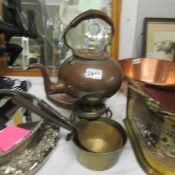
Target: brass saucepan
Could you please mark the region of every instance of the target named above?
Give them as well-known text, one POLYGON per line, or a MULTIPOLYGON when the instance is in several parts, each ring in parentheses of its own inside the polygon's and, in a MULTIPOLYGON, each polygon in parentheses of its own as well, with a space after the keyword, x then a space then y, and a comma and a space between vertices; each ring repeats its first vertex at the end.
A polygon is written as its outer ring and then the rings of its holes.
POLYGON ((50 106, 42 100, 37 99, 37 103, 31 103, 23 94, 14 96, 12 101, 17 104, 22 106, 46 119, 50 120, 60 125, 74 133, 73 138, 73 142, 75 146, 75 149, 79 162, 88 168, 96 170, 104 170, 109 168, 113 166, 117 161, 122 149, 126 142, 126 135, 125 131, 121 125, 115 121, 111 119, 107 118, 101 118, 97 120, 89 121, 83 119, 78 121, 73 124, 71 123, 57 111, 50 106))
POLYGON ((101 170, 105 170, 110 168, 115 165, 122 151, 127 139, 126 133, 122 126, 120 124, 113 120, 108 118, 99 118, 98 120, 92 121, 87 122, 87 120, 81 120, 75 123, 77 127, 82 128, 82 142, 85 142, 86 146, 92 150, 93 151, 88 151, 84 149, 83 149, 75 144, 74 145, 75 152, 80 163, 84 165, 86 167, 91 169, 100 171, 101 170))

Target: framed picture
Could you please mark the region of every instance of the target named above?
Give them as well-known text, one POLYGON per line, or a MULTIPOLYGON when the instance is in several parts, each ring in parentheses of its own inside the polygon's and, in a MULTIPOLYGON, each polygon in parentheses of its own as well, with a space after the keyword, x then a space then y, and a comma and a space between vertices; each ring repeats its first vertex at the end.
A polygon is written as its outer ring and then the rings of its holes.
POLYGON ((144 27, 143 46, 143 57, 146 57, 157 58, 169 61, 175 61, 175 18, 145 18, 144 23, 144 27))

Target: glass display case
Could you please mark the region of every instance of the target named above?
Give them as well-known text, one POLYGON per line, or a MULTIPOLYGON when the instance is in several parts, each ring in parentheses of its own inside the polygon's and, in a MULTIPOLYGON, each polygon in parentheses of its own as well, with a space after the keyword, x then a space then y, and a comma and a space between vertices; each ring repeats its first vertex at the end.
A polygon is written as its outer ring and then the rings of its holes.
MULTIPOLYGON (((9 65, 7 69, 6 74, 15 74, 15 68, 18 72, 17 75, 21 75, 19 71, 23 70, 23 74, 26 66, 32 63, 40 63, 46 66, 51 68, 59 66, 62 60, 66 58, 69 54, 69 50, 65 45, 62 38, 63 33, 65 28, 69 23, 72 19, 81 13, 89 9, 96 9, 101 10, 108 14, 113 20, 114 24, 114 28, 119 27, 119 20, 118 22, 120 11, 120 1, 111 0, 107 0, 103 1, 102 0, 94 1, 90 1, 86 2, 82 0, 61 0, 57 1, 39 0, 22 0, 21 3, 21 20, 25 28, 27 28, 29 22, 27 14, 29 10, 33 10, 35 15, 33 20, 35 23, 38 34, 37 38, 33 39, 29 37, 23 37, 15 36, 11 38, 10 42, 18 45, 22 47, 22 51, 15 61, 13 65, 9 65)), ((117 32, 113 38, 112 45, 110 49, 113 58, 117 59, 118 37, 118 29, 117 32)), ((9 59, 7 54, 7 60, 9 59)), ((73 39, 76 40, 76 38, 73 39)))

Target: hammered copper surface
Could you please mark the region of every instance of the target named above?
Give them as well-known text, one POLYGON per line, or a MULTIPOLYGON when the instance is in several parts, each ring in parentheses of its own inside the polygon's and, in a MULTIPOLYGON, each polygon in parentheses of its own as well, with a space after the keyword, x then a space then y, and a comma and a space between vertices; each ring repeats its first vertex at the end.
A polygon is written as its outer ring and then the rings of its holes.
POLYGON ((125 120, 126 129, 129 137, 131 141, 135 154, 140 164, 147 174, 154 175, 164 175, 162 174, 171 175, 175 175, 175 151, 174 147, 175 137, 175 114, 167 110, 163 110, 163 105, 158 101, 154 99, 144 92, 136 82, 129 85, 128 95, 127 116, 125 120))
POLYGON ((122 68, 124 75, 139 81, 142 81, 148 84, 150 84, 158 86, 170 86, 175 87, 175 62, 173 62, 161 60, 157 58, 127 58, 129 59, 124 59, 119 61, 120 64, 122 68))

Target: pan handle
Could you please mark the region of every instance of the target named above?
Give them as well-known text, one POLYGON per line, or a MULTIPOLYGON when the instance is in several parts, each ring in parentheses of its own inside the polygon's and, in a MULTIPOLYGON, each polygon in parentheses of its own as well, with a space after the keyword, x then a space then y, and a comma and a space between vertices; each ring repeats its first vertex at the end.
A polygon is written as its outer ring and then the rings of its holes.
POLYGON ((12 102, 21 106, 38 115, 45 119, 55 123, 62 126, 63 127, 68 130, 72 132, 73 131, 75 131, 75 129, 74 125, 73 125, 64 118, 61 114, 56 111, 50 106, 45 102, 42 100, 37 100, 39 101, 38 104, 39 106, 34 105, 34 104, 21 95, 17 95, 12 98, 12 102), (40 106, 41 108, 38 107, 40 106))
POLYGON ((52 107, 45 102, 44 100, 40 100, 38 103, 38 106, 40 106, 42 110, 46 112, 51 116, 60 122, 63 127, 65 128, 67 127, 72 129, 70 130, 77 130, 77 128, 65 117, 57 111, 52 107))

